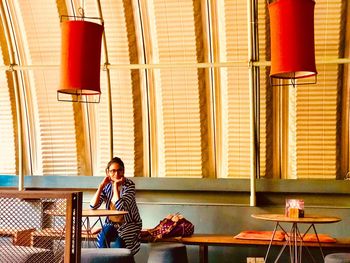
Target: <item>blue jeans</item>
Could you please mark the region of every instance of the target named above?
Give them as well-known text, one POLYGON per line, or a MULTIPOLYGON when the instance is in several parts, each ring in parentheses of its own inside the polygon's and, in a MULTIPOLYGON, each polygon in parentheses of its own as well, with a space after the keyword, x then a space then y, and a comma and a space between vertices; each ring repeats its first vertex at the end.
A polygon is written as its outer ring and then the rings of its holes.
POLYGON ((100 232, 97 237, 97 247, 100 248, 114 247, 115 248, 123 248, 126 246, 125 245, 122 239, 118 234, 118 232, 116 228, 115 228, 113 224, 105 224, 100 232))

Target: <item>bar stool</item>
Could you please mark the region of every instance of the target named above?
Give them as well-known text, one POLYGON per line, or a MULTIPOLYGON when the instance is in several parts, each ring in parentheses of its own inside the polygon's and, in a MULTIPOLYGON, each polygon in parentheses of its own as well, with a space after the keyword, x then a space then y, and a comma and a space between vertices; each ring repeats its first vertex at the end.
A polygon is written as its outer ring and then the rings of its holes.
POLYGON ((121 263, 135 263, 134 258, 131 252, 131 250, 124 248, 82 248, 81 251, 81 263, 112 263, 116 262, 121 263))
POLYGON ((163 243, 161 244, 153 245, 150 250, 148 259, 147 263, 188 263, 186 246, 182 244, 167 243, 163 243))
POLYGON ((326 255, 325 259, 325 263, 350 263, 350 253, 334 253, 326 255))

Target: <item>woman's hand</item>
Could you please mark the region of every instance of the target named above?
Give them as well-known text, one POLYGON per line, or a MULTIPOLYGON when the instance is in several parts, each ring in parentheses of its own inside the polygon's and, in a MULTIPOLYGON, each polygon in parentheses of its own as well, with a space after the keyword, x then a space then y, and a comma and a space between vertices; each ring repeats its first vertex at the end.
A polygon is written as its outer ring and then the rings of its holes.
POLYGON ((118 176, 110 176, 110 178, 109 176, 110 180, 113 184, 117 184, 118 186, 122 185, 125 180, 125 177, 123 176, 118 178, 118 176))
POLYGON ((116 183, 117 183, 118 186, 123 184, 125 180, 125 177, 122 177, 113 181, 116 183))
POLYGON ((106 185, 112 181, 110 177, 108 175, 105 177, 104 178, 100 184, 101 189, 103 189, 106 185))
POLYGON ((115 205, 116 201, 120 199, 120 196, 121 186, 125 180, 125 177, 117 178, 112 177, 111 179, 113 183, 113 196, 111 201, 112 201, 115 205))

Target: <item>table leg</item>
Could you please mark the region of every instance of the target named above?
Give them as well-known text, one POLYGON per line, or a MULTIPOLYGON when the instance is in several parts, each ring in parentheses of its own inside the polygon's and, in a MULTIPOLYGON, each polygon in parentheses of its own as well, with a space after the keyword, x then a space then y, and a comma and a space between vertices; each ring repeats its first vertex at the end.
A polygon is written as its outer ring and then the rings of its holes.
POLYGON ((300 246, 300 250, 298 244, 298 236, 299 238, 298 232, 299 234, 298 228, 296 223, 293 223, 292 226, 290 233, 290 235, 291 243, 290 241, 291 247, 291 252, 290 254, 291 262, 296 263, 298 263, 300 258, 301 258, 300 255, 302 247, 302 243, 300 246))
POLYGON ((316 236, 317 240, 320 250, 323 260, 324 260, 325 257, 323 251, 321 243, 319 239, 318 234, 314 225, 313 223, 312 226, 312 227, 316 236))
POLYGON ((91 231, 93 226, 90 225, 90 222, 89 217, 86 217, 84 221, 83 222, 83 226, 85 227, 86 231, 86 237, 85 239, 87 242, 88 247, 90 247, 90 242, 92 241, 93 243, 92 239, 92 236, 91 231))
MULTIPOLYGON (((288 234, 279 223, 280 222, 276 222, 272 235, 268 248, 268 249, 265 256, 264 261, 265 262, 269 262, 267 261, 270 250, 271 249, 272 243, 274 239, 275 234, 278 228, 280 228, 284 233, 288 235, 288 234)), ((279 259, 286 247, 289 241, 285 241, 285 242, 278 255, 274 262, 278 262, 279 259)), ((291 263, 293 263, 292 261, 291 263)))
POLYGON ((265 262, 268 262, 268 257, 272 244, 275 234, 278 228, 280 228, 286 235, 288 239, 285 242, 274 261, 276 263, 277 263, 281 256, 287 246, 289 247, 290 263, 300 263, 301 261, 302 247, 302 237, 296 223, 293 223, 291 228, 288 232, 278 223, 280 222, 276 222, 267 252, 265 258, 265 262))
MULTIPOLYGON (((282 254, 287 246, 287 241, 283 246, 279 252, 279 253, 274 262, 275 263, 277 263, 282 254)), ((266 260, 265 262, 267 262, 266 260)))
MULTIPOLYGON (((306 235, 310 230, 312 228, 315 234, 317 241, 317 242, 319 246, 321 255, 323 259, 324 262, 324 255, 321 243, 319 239, 318 234, 316 230, 315 224, 311 223, 310 225, 303 235, 301 237, 301 233, 300 235, 300 239, 303 240, 306 235)), ((305 247, 309 255, 312 260, 312 262, 316 263, 315 259, 311 253, 308 247, 305 247)), ((300 261, 301 263, 301 260, 300 261)))
POLYGON ((208 246, 206 245, 201 244, 200 246, 199 244, 199 253, 200 263, 208 263, 208 246))
MULTIPOLYGON (((320 243, 316 229, 314 225, 315 224, 310 224, 309 228, 304 232, 306 233, 301 234, 297 223, 293 223, 293 225, 290 232, 290 240, 292 241, 290 244, 291 248, 290 249, 290 254, 291 262, 294 263, 301 263, 302 261, 303 245, 303 240, 305 236, 309 231, 312 227, 313 229, 315 234, 320 248, 321 254, 324 261, 324 255, 322 249, 321 243, 320 243)), ((305 247, 308 253, 312 260, 312 262, 316 263, 316 262, 308 247, 305 247)))
POLYGON ((265 256, 264 261, 265 262, 267 262, 267 260, 272 244, 277 228, 279 224, 277 223, 279 222, 277 222, 274 228, 272 236, 269 244, 268 249, 265 256))

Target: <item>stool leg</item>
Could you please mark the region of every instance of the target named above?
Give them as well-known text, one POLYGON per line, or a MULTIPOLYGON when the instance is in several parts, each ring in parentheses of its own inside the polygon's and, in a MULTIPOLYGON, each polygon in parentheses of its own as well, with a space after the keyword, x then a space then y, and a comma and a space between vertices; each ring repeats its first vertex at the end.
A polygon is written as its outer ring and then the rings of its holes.
POLYGON ((199 248, 199 253, 200 263, 208 263, 208 246, 206 245, 200 245, 199 248))

